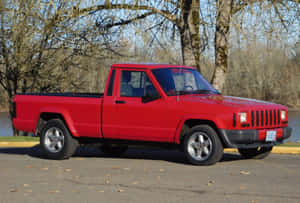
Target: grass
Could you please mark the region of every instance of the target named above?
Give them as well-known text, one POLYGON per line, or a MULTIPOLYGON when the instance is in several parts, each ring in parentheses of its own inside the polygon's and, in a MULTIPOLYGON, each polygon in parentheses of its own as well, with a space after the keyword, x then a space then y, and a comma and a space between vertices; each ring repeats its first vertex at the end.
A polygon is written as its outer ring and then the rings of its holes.
POLYGON ((36 142, 36 141, 38 142, 39 141, 39 137, 22 136, 6 136, 2 137, 2 135, 0 138, 0 142, 36 142))
POLYGON ((289 142, 287 143, 285 143, 278 146, 281 147, 300 147, 300 143, 298 142, 299 143, 289 142))

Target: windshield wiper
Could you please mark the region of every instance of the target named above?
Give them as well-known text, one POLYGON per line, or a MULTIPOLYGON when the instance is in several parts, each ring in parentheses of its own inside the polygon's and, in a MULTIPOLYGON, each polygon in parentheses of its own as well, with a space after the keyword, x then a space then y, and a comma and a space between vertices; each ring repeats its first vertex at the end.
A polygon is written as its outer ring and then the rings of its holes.
POLYGON ((193 92, 189 91, 179 90, 181 91, 175 91, 175 95, 183 95, 190 94, 193 92))
POLYGON ((193 95, 194 94, 211 94, 209 93, 214 94, 220 94, 220 92, 212 90, 204 89, 199 90, 191 91, 193 95))
POLYGON ((220 92, 206 89, 201 89, 203 90, 193 90, 189 91, 185 90, 180 90, 172 92, 173 93, 168 95, 173 95, 173 96, 177 95, 181 95, 196 94, 220 94, 220 92))

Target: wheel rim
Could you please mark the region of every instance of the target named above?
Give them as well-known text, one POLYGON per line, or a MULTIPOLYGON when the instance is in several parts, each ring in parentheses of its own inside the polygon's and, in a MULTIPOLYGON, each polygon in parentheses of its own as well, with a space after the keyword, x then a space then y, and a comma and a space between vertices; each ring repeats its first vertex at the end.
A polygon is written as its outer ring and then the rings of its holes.
POLYGON ((47 130, 45 134, 45 138, 44 143, 46 148, 51 152, 56 153, 62 150, 62 149, 64 145, 64 136, 63 132, 59 129, 55 127, 52 127, 47 130))
POLYGON ((188 152, 192 158, 198 161, 202 161, 207 159, 210 155, 212 152, 212 142, 210 138, 206 133, 200 132, 195 132, 195 133, 191 135, 188 142, 188 147, 187 145, 188 152))

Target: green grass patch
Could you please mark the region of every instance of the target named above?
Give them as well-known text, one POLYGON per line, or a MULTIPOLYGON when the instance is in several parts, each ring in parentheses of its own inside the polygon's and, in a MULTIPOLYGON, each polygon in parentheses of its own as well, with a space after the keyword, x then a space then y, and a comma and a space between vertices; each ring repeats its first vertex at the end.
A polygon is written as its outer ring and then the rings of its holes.
POLYGON ((3 137, 1 135, 0 139, 0 142, 36 142, 36 141, 38 142, 39 141, 39 137, 22 136, 7 136, 3 137))

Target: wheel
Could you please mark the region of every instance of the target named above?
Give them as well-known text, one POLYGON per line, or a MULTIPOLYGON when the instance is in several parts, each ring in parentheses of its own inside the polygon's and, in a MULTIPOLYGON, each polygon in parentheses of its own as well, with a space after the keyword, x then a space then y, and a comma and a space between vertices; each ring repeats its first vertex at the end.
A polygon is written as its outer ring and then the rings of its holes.
POLYGON ((184 152, 186 157, 191 164, 198 165, 210 165, 214 164, 220 160, 222 158, 223 154, 223 146, 217 134, 213 128, 208 125, 199 125, 192 128, 191 129, 189 133, 185 136, 183 145, 184 152))
POLYGON ((126 152, 128 148, 128 146, 124 145, 115 145, 109 144, 105 144, 100 147, 100 148, 102 152, 108 155, 116 156, 120 156, 126 152))
POLYGON ((47 158, 54 159, 58 160, 67 159, 73 155, 76 150, 78 145, 78 141, 73 138, 64 123, 64 122, 59 119, 52 119, 46 123, 41 132, 40 140, 40 144, 47 157, 47 158))
POLYGON ((249 159, 250 158, 259 159, 263 159, 267 157, 270 153, 271 152, 273 147, 258 147, 256 148, 244 148, 246 149, 239 148, 238 150, 241 155, 245 158, 249 159))

